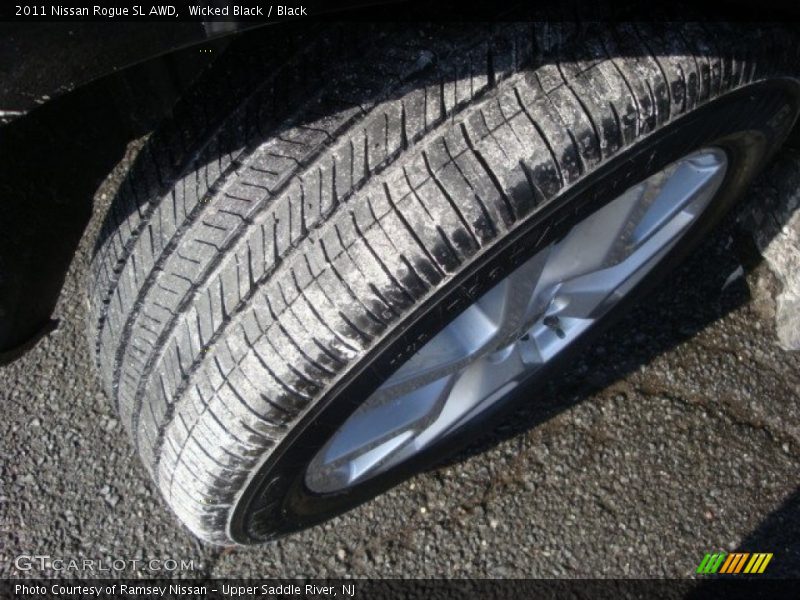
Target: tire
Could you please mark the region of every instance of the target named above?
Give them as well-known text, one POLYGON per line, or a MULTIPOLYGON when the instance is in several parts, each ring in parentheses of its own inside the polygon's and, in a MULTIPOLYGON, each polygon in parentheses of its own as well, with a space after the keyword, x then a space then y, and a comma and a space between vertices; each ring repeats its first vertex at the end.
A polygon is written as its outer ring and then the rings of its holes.
MULTIPOLYGON (((487 289, 581 218, 662 167, 704 145, 723 147, 730 162, 726 177, 704 217, 625 302, 632 302, 674 265, 726 210, 789 132, 798 111, 798 83, 789 75, 798 45, 782 31, 692 26, 582 26, 513 24, 338 30, 281 43, 271 63, 248 46, 208 75, 147 143, 110 208, 92 263, 90 330, 103 383, 166 502, 197 537, 218 544, 245 544, 272 540, 345 511, 432 464, 472 438, 521 393, 411 459, 344 491, 316 494, 305 485, 304 473, 313 456, 357 407, 412 354, 487 289)), ((577 345, 528 384, 550 377, 579 349, 577 345)))

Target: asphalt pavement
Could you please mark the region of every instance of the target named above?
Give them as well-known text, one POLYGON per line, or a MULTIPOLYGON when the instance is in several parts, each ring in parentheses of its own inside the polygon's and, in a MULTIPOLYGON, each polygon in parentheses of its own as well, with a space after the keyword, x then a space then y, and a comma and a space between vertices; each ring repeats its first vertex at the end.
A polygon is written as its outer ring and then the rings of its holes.
POLYGON ((773 326, 775 281, 730 217, 653 296, 628 315, 550 388, 457 458, 324 525, 263 547, 223 549, 202 544, 181 527, 160 499, 98 384, 85 334, 86 265, 99 222, 129 162, 123 161, 97 193, 93 218, 70 269, 56 313, 61 325, 26 355, 0 372, 0 577, 55 575, 73 576, 472 577, 691 577, 706 552, 739 550, 775 553, 767 574, 800 576, 800 354, 780 350, 773 326))

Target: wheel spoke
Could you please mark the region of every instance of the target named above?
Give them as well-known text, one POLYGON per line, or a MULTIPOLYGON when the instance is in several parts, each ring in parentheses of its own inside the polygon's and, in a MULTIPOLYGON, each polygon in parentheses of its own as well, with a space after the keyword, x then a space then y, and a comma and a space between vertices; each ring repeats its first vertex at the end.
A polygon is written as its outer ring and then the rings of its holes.
POLYGON ((630 216, 637 208, 637 204, 646 190, 646 184, 642 183, 628 190, 622 195, 577 225, 561 240, 555 244, 542 274, 537 293, 561 281, 574 278, 619 262, 623 257, 619 256, 619 241, 624 232, 630 216))
POLYGON ((454 379, 452 387, 449 391, 437 416, 419 436, 415 443, 419 447, 424 447, 434 440, 459 427, 493 400, 493 394, 500 392, 503 396, 516 386, 518 379, 528 370, 515 348, 509 357, 499 362, 495 362, 489 357, 485 356, 472 363, 454 379))
POLYGON ((498 328, 497 322, 498 316, 479 303, 475 303, 433 338, 397 371, 370 397, 379 404, 404 396, 433 382, 456 373, 470 363, 474 356, 490 344, 498 328))
POLYGON ((638 221, 631 235, 628 250, 629 255, 641 248, 650 238, 668 225, 670 220, 675 219, 681 212, 688 211, 687 217, 697 216, 692 211, 692 206, 702 206, 707 195, 715 192, 724 174, 719 168, 719 161, 712 158, 684 161, 674 166, 671 175, 661 180, 658 185, 651 186, 657 192, 647 206, 647 210, 638 221))
POLYGON ((350 418, 351 427, 334 435, 314 460, 328 465, 328 475, 335 473, 336 479, 346 479, 348 484, 362 477, 400 451, 414 436, 436 418, 450 393, 456 377, 446 376, 402 396, 386 400, 379 404, 362 405, 350 418))
POLYGON ((535 291, 539 283, 543 270, 548 263, 548 258, 553 246, 548 246, 516 270, 492 290, 502 304, 500 322, 497 330, 491 341, 497 346, 505 344, 510 337, 516 336, 537 312, 541 311, 543 307, 537 305, 535 291))
POLYGON ((484 295, 431 340, 399 369, 376 393, 376 401, 403 396, 442 377, 456 373, 473 361, 489 352, 522 329, 537 309, 532 303, 533 293, 550 250, 549 246, 526 262, 484 295))

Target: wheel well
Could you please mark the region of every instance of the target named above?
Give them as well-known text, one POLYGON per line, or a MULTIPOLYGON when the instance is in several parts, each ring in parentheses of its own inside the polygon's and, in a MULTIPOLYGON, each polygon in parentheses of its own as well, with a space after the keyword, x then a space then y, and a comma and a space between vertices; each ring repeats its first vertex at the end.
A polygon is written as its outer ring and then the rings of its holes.
POLYGON ((29 348, 38 338, 56 325, 50 318, 79 241, 92 213, 94 192, 123 155, 128 142, 148 133, 169 113, 175 103, 205 69, 210 68, 230 43, 232 36, 166 54, 96 80, 48 102, 0 127, 0 154, 5 157, 0 168, 0 191, 2 198, 0 213, 0 365, 13 360, 29 348))

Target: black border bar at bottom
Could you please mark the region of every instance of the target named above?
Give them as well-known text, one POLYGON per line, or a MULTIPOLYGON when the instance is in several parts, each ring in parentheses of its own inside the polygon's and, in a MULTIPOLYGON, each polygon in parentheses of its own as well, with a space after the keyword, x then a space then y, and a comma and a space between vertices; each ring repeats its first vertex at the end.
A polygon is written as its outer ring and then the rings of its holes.
POLYGON ((635 579, 514 580, 484 579, 444 580, 406 579, 367 580, 363 579, 276 580, 272 579, 186 579, 180 580, 112 579, 21 579, 0 581, 0 597, 17 600, 56 598, 67 600, 126 598, 130 600, 171 599, 206 599, 218 600, 241 599, 319 600, 326 599, 348 600, 353 599, 386 600, 423 598, 440 600, 493 599, 503 600, 612 598, 617 599, 642 599, 773 598, 796 597, 797 580, 730 576, 693 580, 635 579))

